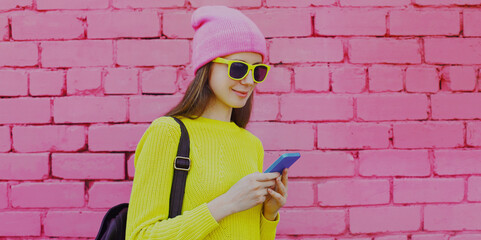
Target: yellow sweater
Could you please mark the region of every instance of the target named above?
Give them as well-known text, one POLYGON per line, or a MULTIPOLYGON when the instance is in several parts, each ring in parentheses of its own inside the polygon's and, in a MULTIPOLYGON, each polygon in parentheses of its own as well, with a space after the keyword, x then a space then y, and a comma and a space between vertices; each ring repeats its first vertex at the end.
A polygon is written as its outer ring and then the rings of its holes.
POLYGON ((264 152, 261 141, 254 135, 247 130, 239 127, 233 122, 227 122, 201 117, 194 120, 187 118, 179 117, 186 126, 190 139, 190 148, 191 168, 187 177, 182 214, 172 219, 168 219, 170 193, 173 175, 173 162, 176 156, 181 133, 179 124, 172 118, 164 116, 155 119, 144 133, 137 146, 134 159, 135 171, 127 218, 126 235, 126 240, 157 239, 224 239, 260 240, 275 239, 276 229, 280 217, 279 213, 274 221, 267 220, 262 213, 262 203, 247 210, 230 215, 218 222, 214 219, 206 204, 229 190, 232 185, 245 176, 254 172, 262 172, 264 152))

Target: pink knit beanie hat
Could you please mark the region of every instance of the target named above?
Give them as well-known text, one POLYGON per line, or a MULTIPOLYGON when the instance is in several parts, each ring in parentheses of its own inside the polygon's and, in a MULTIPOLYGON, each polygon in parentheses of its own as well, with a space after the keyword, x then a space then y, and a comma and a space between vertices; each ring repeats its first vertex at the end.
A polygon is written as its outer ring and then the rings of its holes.
POLYGON ((223 56, 239 52, 255 52, 262 55, 262 61, 265 61, 266 51, 266 44, 265 37, 253 21, 238 10, 224 6, 204 6, 194 10, 191 20, 191 24, 195 31, 193 42, 193 50, 192 65, 195 74, 199 68, 217 57, 223 56))

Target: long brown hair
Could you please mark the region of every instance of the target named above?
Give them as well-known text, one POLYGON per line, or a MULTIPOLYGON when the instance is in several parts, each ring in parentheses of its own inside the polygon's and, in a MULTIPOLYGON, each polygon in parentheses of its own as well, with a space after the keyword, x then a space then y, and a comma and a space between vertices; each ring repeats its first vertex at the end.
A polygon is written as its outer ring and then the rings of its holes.
MULTIPOLYGON (((183 116, 191 119, 195 119, 202 115, 206 108, 211 98, 216 98, 212 90, 209 86, 208 82, 210 75, 212 62, 210 62, 199 68, 193 80, 189 85, 181 101, 174 107, 165 114, 165 116, 183 116)), ((249 121, 252 109, 254 92, 253 92, 245 104, 242 108, 233 108, 231 116, 231 121, 235 122, 240 127, 245 128, 249 121)))

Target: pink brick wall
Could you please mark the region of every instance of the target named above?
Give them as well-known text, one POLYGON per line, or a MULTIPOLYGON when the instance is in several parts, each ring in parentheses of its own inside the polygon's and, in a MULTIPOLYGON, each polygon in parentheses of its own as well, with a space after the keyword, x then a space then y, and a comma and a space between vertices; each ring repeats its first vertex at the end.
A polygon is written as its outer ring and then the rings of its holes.
POLYGON ((193 31, 190 25, 191 12, 201 5, 222 4, 240 9, 257 23, 268 39, 268 61, 273 67, 269 81, 258 86, 252 121, 247 127, 264 142, 266 168, 283 152, 301 152, 302 158, 290 171, 289 196, 278 229, 278 239, 331 240, 480 240, 481 233, 481 0, 135 0, 1 0, 0 5, 0 239, 93 239, 106 210, 115 204, 128 201, 134 174, 133 160, 136 144, 152 120, 160 116, 180 100, 193 76, 188 68, 193 31))

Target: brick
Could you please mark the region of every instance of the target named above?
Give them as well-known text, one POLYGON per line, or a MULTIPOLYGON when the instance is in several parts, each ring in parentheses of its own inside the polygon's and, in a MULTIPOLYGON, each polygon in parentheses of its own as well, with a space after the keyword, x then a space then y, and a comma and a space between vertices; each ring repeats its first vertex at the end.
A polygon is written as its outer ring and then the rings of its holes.
POLYGON ((55 12, 30 12, 29 13, 21 14, 12 16, 11 24, 12 32, 12 38, 16 40, 54 40, 77 39, 85 38, 82 17, 79 13, 55 12))
POLYGON ((254 96, 252 111, 250 121, 261 121, 276 120, 279 112, 279 97, 273 94, 259 94, 255 93, 254 96))
POLYGON ((193 78, 194 80, 195 76, 193 72, 193 67, 190 63, 186 68, 183 68, 179 69, 178 80, 177 79, 179 88, 181 94, 185 94, 188 87, 192 82, 193 84, 193 78))
MULTIPOLYGON (((479 70, 478 73, 479 71, 478 77, 479 75, 478 85, 480 85, 481 87, 481 69, 479 69, 479 70)), ((477 90, 481 92, 481 88, 477 88, 479 89, 477 90)))
POLYGON ((186 40, 158 39, 154 39, 150 40, 117 40, 117 64, 129 66, 143 66, 166 65, 177 65, 188 64, 190 55, 189 50, 189 42, 186 40))
POLYGON ((162 20, 162 34, 170 38, 187 38, 192 39, 194 35, 195 31, 192 27, 191 24, 192 11, 188 12, 184 11, 177 11, 175 12, 167 12, 163 13, 162 20))
POLYGON ((392 6, 406 7, 411 4, 411 0, 379 0, 375 1, 367 0, 340 0, 340 6, 352 6, 367 7, 371 6, 371 7, 392 6))
POLYGON ((115 38, 130 37, 137 38, 156 37, 160 37, 160 17, 156 11, 148 10, 141 11, 124 11, 92 12, 87 14, 87 30, 88 38, 115 38))
POLYGON ((481 93, 460 93, 456 94, 436 94, 431 96, 432 106, 432 119, 477 119, 481 118, 481 108, 479 108, 481 101, 481 93))
POLYGON ((230 0, 189 0, 191 6, 197 8, 206 5, 222 5, 234 8, 243 7, 260 7, 261 5, 261 0, 246 0, 242 1, 230 0))
POLYGON ((426 177, 430 175, 431 170, 428 152, 427 150, 394 150, 367 150, 359 151, 359 175, 366 177, 370 177, 374 176, 378 177, 389 176, 411 176, 426 177))
POLYGON ((50 99, 46 98, 6 98, 4 99, 0 99, 0 124, 15 123, 50 123, 50 99))
POLYGON ((9 38, 9 26, 8 19, 7 15, 1 15, 0 13, 0 41, 7 41, 9 38))
POLYGON ((302 121, 337 120, 348 120, 353 118, 353 99, 349 96, 342 96, 334 94, 325 95, 303 94, 293 94, 291 95, 283 95, 280 97, 281 119, 285 121, 302 121))
POLYGON ((11 134, 10 127, 8 126, 0 126, 0 152, 7 152, 11 150, 11 134))
POLYGON ((459 35, 460 29, 460 16, 459 11, 432 9, 434 10, 400 10, 390 11, 390 35, 420 35, 424 36, 429 35, 459 35))
POLYGON ((315 33, 319 35, 343 35, 347 36, 352 35, 371 35, 384 36, 386 33, 386 19, 387 11, 383 9, 358 9, 326 8, 315 11, 315 17, 314 21, 315 33))
POLYGON ((272 66, 264 82, 256 85, 256 91, 264 93, 275 93, 290 92, 291 88, 291 83, 292 73, 289 69, 282 67, 276 67, 272 66))
POLYGON ((329 79, 329 70, 327 66, 316 66, 312 67, 294 67, 295 91, 304 91, 325 92, 329 91, 330 86, 329 79))
POLYGON ((397 123, 393 124, 393 144, 395 148, 434 148, 459 147, 464 145, 464 137, 463 124, 460 122, 439 122, 413 122, 397 123))
POLYGON ((414 0, 414 2, 416 5, 425 6, 445 6, 452 5, 450 6, 459 5, 477 5, 481 4, 481 1, 479 0, 458 0, 454 2, 449 0, 414 0))
POLYGON ((0 2, 0 10, 11 10, 16 9, 16 10, 24 8, 32 7, 33 3, 33 1, 31 0, 4 0, 0 2))
POLYGON ((372 240, 372 238, 368 237, 357 237, 351 238, 353 237, 348 237, 346 238, 337 238, 337 240, 372 240))
MULTIPOLYGON (((328 237, 324 238, 314 237, 311 238, 305 237, 301 239, 304 240, 335 240, 334 238, 330 238, 328 237)), ((283 240, 288 240, 288 238, 277 238, 276 236, 276 239, 283 240)), ((305 235, 308 236, 310 235, 305 235)))
POLYGON ((71 40, 69 41, 47 41, 41 42, 42 54, 42 67, 83 67, 106 66, 113 65, 113 44, 112 40, 71 40))
POLYGON ((94 237, 96 236, 103 217, 106 212, 81 211, 49 211, 46 215, 44 222, 44 232, 45 236, 75 237, 94 237))
POLYGON ((393 236, 389 236, 375 237, 374 240, 408 240, 408 237, 405 235, 395 235, 393 236))
POLYGON ((65 72, 61 70, 60 71, 42 70, 36 70, 29 73, 30 78, 29 81, 29 89, 30 95, 35 96, 59 96, 63 94, 66 87, 65 78, 65 72))
POLYGON ((413 234, 411 238, 413 240, 448 240, 450 239, 450 235, 448 234, 443 234, 433 233, 431 234, 413 234))
POLYGON ((449 83, 449 87, 451 91, 474 91, 476 84, 476 71, 473 67, 467 66, 449 66, 444 69, 443 74, 443 79, 449 83))
POLYGON ((283 205, 287 207, 292 206, 314 206, 314 189, 313 182, 309 181, 294 181, 290 180, 288 184, 288 197, 285 205, 283 205))
POLYGON ((4 212, 0 212, 0 236, 17 236, 21 237, 28 236, 41 236, 41 212, 9 211, 4 212))
POLYGON ((7 66, 15 67, 36 66, 38 63, 39 56, 38 55, 38 48, 36 42, 14 42, 8 41, 10 42, 0 42, 0 52, 3 54, 0 54, 0 67, 7 66))
POLYGON ((481 234, 463 234, 461 233, 457 235, 452 237, 452 238, 449 239, 451 240, 476 240, 481 238, 481 234))
POLYGON ((68 95, 94 95, 102 93, 102 83, 101 79, 102 73, 102 68, 71 68, 67 70, 66 79, 66 86, 68 95))
POLYGON ((93 152, 96 151, 135 151, 137 145, 143 134, 148 127, 148 124, 139 124, 135 125, 131 124, 117 124, 113 125, 93 125, 89 127, 88 138, 89 146, 89 150, 93 152))
POLYGON ((88 208, 109 208, 118 204, 131 201, 130 200, 132 185, 132 181, 128 182, 95 182, 89 190, 89 197, 88 208))
POLYGON ((481 230, 481 215, 476 213, 478 213, 481 211, 481 204, 479 203, 477 204, 467 204, 445 205, 426 205, 424 209, 424 229, 430 231, 435 231, 476 230, 481 230))
POLYGON ((133 178, 135 174, 135 154, 131 154, 127 161, 127 165, 128 177, 129 180, 133 179, 133 178))
MULTIPOLYGON (((353 156, 349 152, 333 151, 300 151, 301 157, 298 161, 301 164, 295 164, 289 168, 289 177, 341 177, 354 176, 355 172, 355 164, 353 156)), ((269 151, 265 153, 264 162, 264 169, 266 169, 274 162, 278 159, 278 157, 285 153, 284 151, 269 151)))
POLYGON ((73 10, 80 9, 105 9, 109 7, 109 0, 72 0, 68 1, 62 0, 38 0, 36 1, 37 5, 37 9, 40 10, 50 10, 65 9, 65 10, 69 9, 73 10))
POLYGON ((280 213, 284 221, 279 221, 277 232, 279 234, 294 234, 298 235, 303 234, 340 234, 344 232, 346 228, 345 218, 346 212, 343 210, 337 210, 328 209, 330 210, 308 209, 298 209, 292 210, 288 209, 282 210, 281 208, 280 213))
POLYGON ((105 72, 104 79, 104 90, 105 94, 137 94, 139 91, 139 82, 138 78, 139 74, 137 69, 117 68, 110 68, 105 72))
POLYGON ((400 67, 396 66, 384 65, 374 65, 368 68, 369 90, 372 92, 397 92, 403 90, 403 71, 400 67))
POLYGON ((367 233, 386 232, 409 231, 416 231, 421 229, 421 206, 382 206, 380 207, 359 207, 349 209, 350 220, 350 231, 353 233, 367 233))
POLYGON ((141 74, 141 83, 142 93, 168 93, 172 94, 177 92, 178 88, 176 84, 177 80, 177 69, 169 67, 161 67, 159 68, 155 68, 150 70, 142 71, 141 74))
POLYGON ((13 142, 13 148, 19 152, 34 152, 57 151, 76 151, 83 148, 85 144, 85 127, 81 126, 61 125, 45 125, 41 126, 14 126, 12 130, 13 142))
POLYGON ((481 36, 481 30, 479 27, 479 22, 481 22, 481 12, 467 9, 466 8, 463 12, 463 35, 466 36, 481 36))
POLYGON ((317 185, 317 194, 318 204, 321 206, 338 206, 361 205, 388 204, 390 199, 390 184, 388 179, 377 179, 373 180, 363 179, 362 180, 356 179, 350 179, 348 180, 333 180, 323 181, 317 185))
POLYGON ((296 38, 294 39, 280 38, 271 40, 269 51, 269 59, 271 63, 287 63, 310 62, 339 62, 343 61, 343 46, 340 39, 322 38, 296 38))
MULTIPOLYGON (((3 209, 8 207, 8 194, 7 196, 8 187, 7 182, 3 182, 5 183, 0 183, 0 209, 3 209)), ((1 223, 0 225, 1 227, 1 223)))
POLYGON ((421 63, 420 46, 418 40, 414 39, 400 39, 402 40, 391 38, 367 38, 363 39, 349 39, 349 58, 351 63, 410 63, 417 64, 421 63))
POLYGON ((392 120, 418 120, 427 119, 428 115, 428 100, 425 94, 408 94, 400 93, 398 94, 377 94, 361 95, 357 97, 357 114, 358 118, 367 121, 392 120))
POLYGON ((125 171, 125 165, 124 154, 118 153, 111 153, 107 154, 101 153, 52 153, 52 176, 64 179, 124 179, 125 171))
POLYGON ((155 119, 159 117, 164 115, 172 108, 178 104, 181 100, 182 96, 174 95, 170 96, 133 96, 129 98, 129 116, 130 122, 151 122, 155 119))
POLYGON ((308 10, 300 9, 293 11, 289 9, 268 9, 264 8, 260 10, 250 11, 243 11, 243 13, 255 23, 266 38, 281 37, 293 37, 310 36, 312 31, 311 16, 310 12, 308 10))
POLYGON ((14 70, 2 69, 0 72, 0 96, 11 96, 9 97, 18 96, 28 96, 28 80, 26 72, 20 69, 18 70, 14 70))
POLYGON ((333 69, 332 74, 332 91, 338 93, 360 93, 365 91, 366 87, 366 69, 361 67, 344 66, 342 67, 338 67, 333 69))
POLYGON ((318 6, 329 5, 333 5, 337 2, 334 0, 299 0, 295 1, 289 0, 267 0, 266 2, 266 6, 271 7, 303 7, 318 6))
POLYGON ((467 145, 470 146, 481 146, 481 123, 479 122, 468 122, 467 125, 467 145))
POLYGON ((5 180, 40 180, 45 179, 49 177, 49 153, 37 153, 33 154, 25 153, 5 153, 0 155, 0 179, 5 180))
POLYGON ((69 97, 54 98, 53 105, 53 114, 55 123, 82 123, 113 122, 127 122, 127 100, 125 97, 117 96, 102 97, 84 96, 73 96, 69 97), (76 109, 76 111, 71 111, 71 109, 76 109))
POLYGON ((263 144, 264 150, 275 150, 279 149, 290 150, 310 150, 314 149, 314 133, 312 124, 304 123, 298 123, 294 124, 271 122, 253 122, 255 123, 250 123, 246 129, 251 132, 260 139, 263 144), (292 138, 292 136, 297 136, 297 138, 292 138))
POLYGON ((440 79, 437 72, 436 68, 432 67, 408 67, 406 70, 406 92, 425 92, 434 93, 439 90, 439 83, 440 79))
POLYGON ((389 145, 389 132, 390 126, 386 124, 366 123, 323 123, 317 124, 317 147, 320 149, 358 149, 369 148, 373 149, 378 148, 387 148, 389 145))
POLYGON ((481 54, 481 48, 479 47, 481 44, 481 39, 473 38, 424 38, 424 52, 425 60, 427 64, 466 64, 464 65, 473 64, 481 64, 481 58, 479 57, 481 54))
POLYGON ((477 176, 472 176, 468 178, 468 182, 467 199, 469 201, 481 201, 481 177, 477 176))
POLYGON ((72 207, 82 207, 84 204, 84 183, 80 182, 34 182, 26 182, 11 186, 11 199, 13 207, 30 208, 49 208, 72 207))
POLYGON ((434 150, 434 172, 439 175, 457 175, 480 174, 481 172, 481 159, 478 157, 481 156, 481 150, 434 150))
POLYGON ((393 184, 393 203, 428 203, 451 202, 461 202, 464 197, 464 179, 460 178, 432 178, 428 179, 424 178, 414 178, 410 179, 394 179, 393 184))
POLYGON ((114 8, 130 8, 128 9, 137 8, 166 8, 183 7, 186 1, 182 0, 165 0, 161 1, 153 0, 113 0, 112 4, 114 8))

